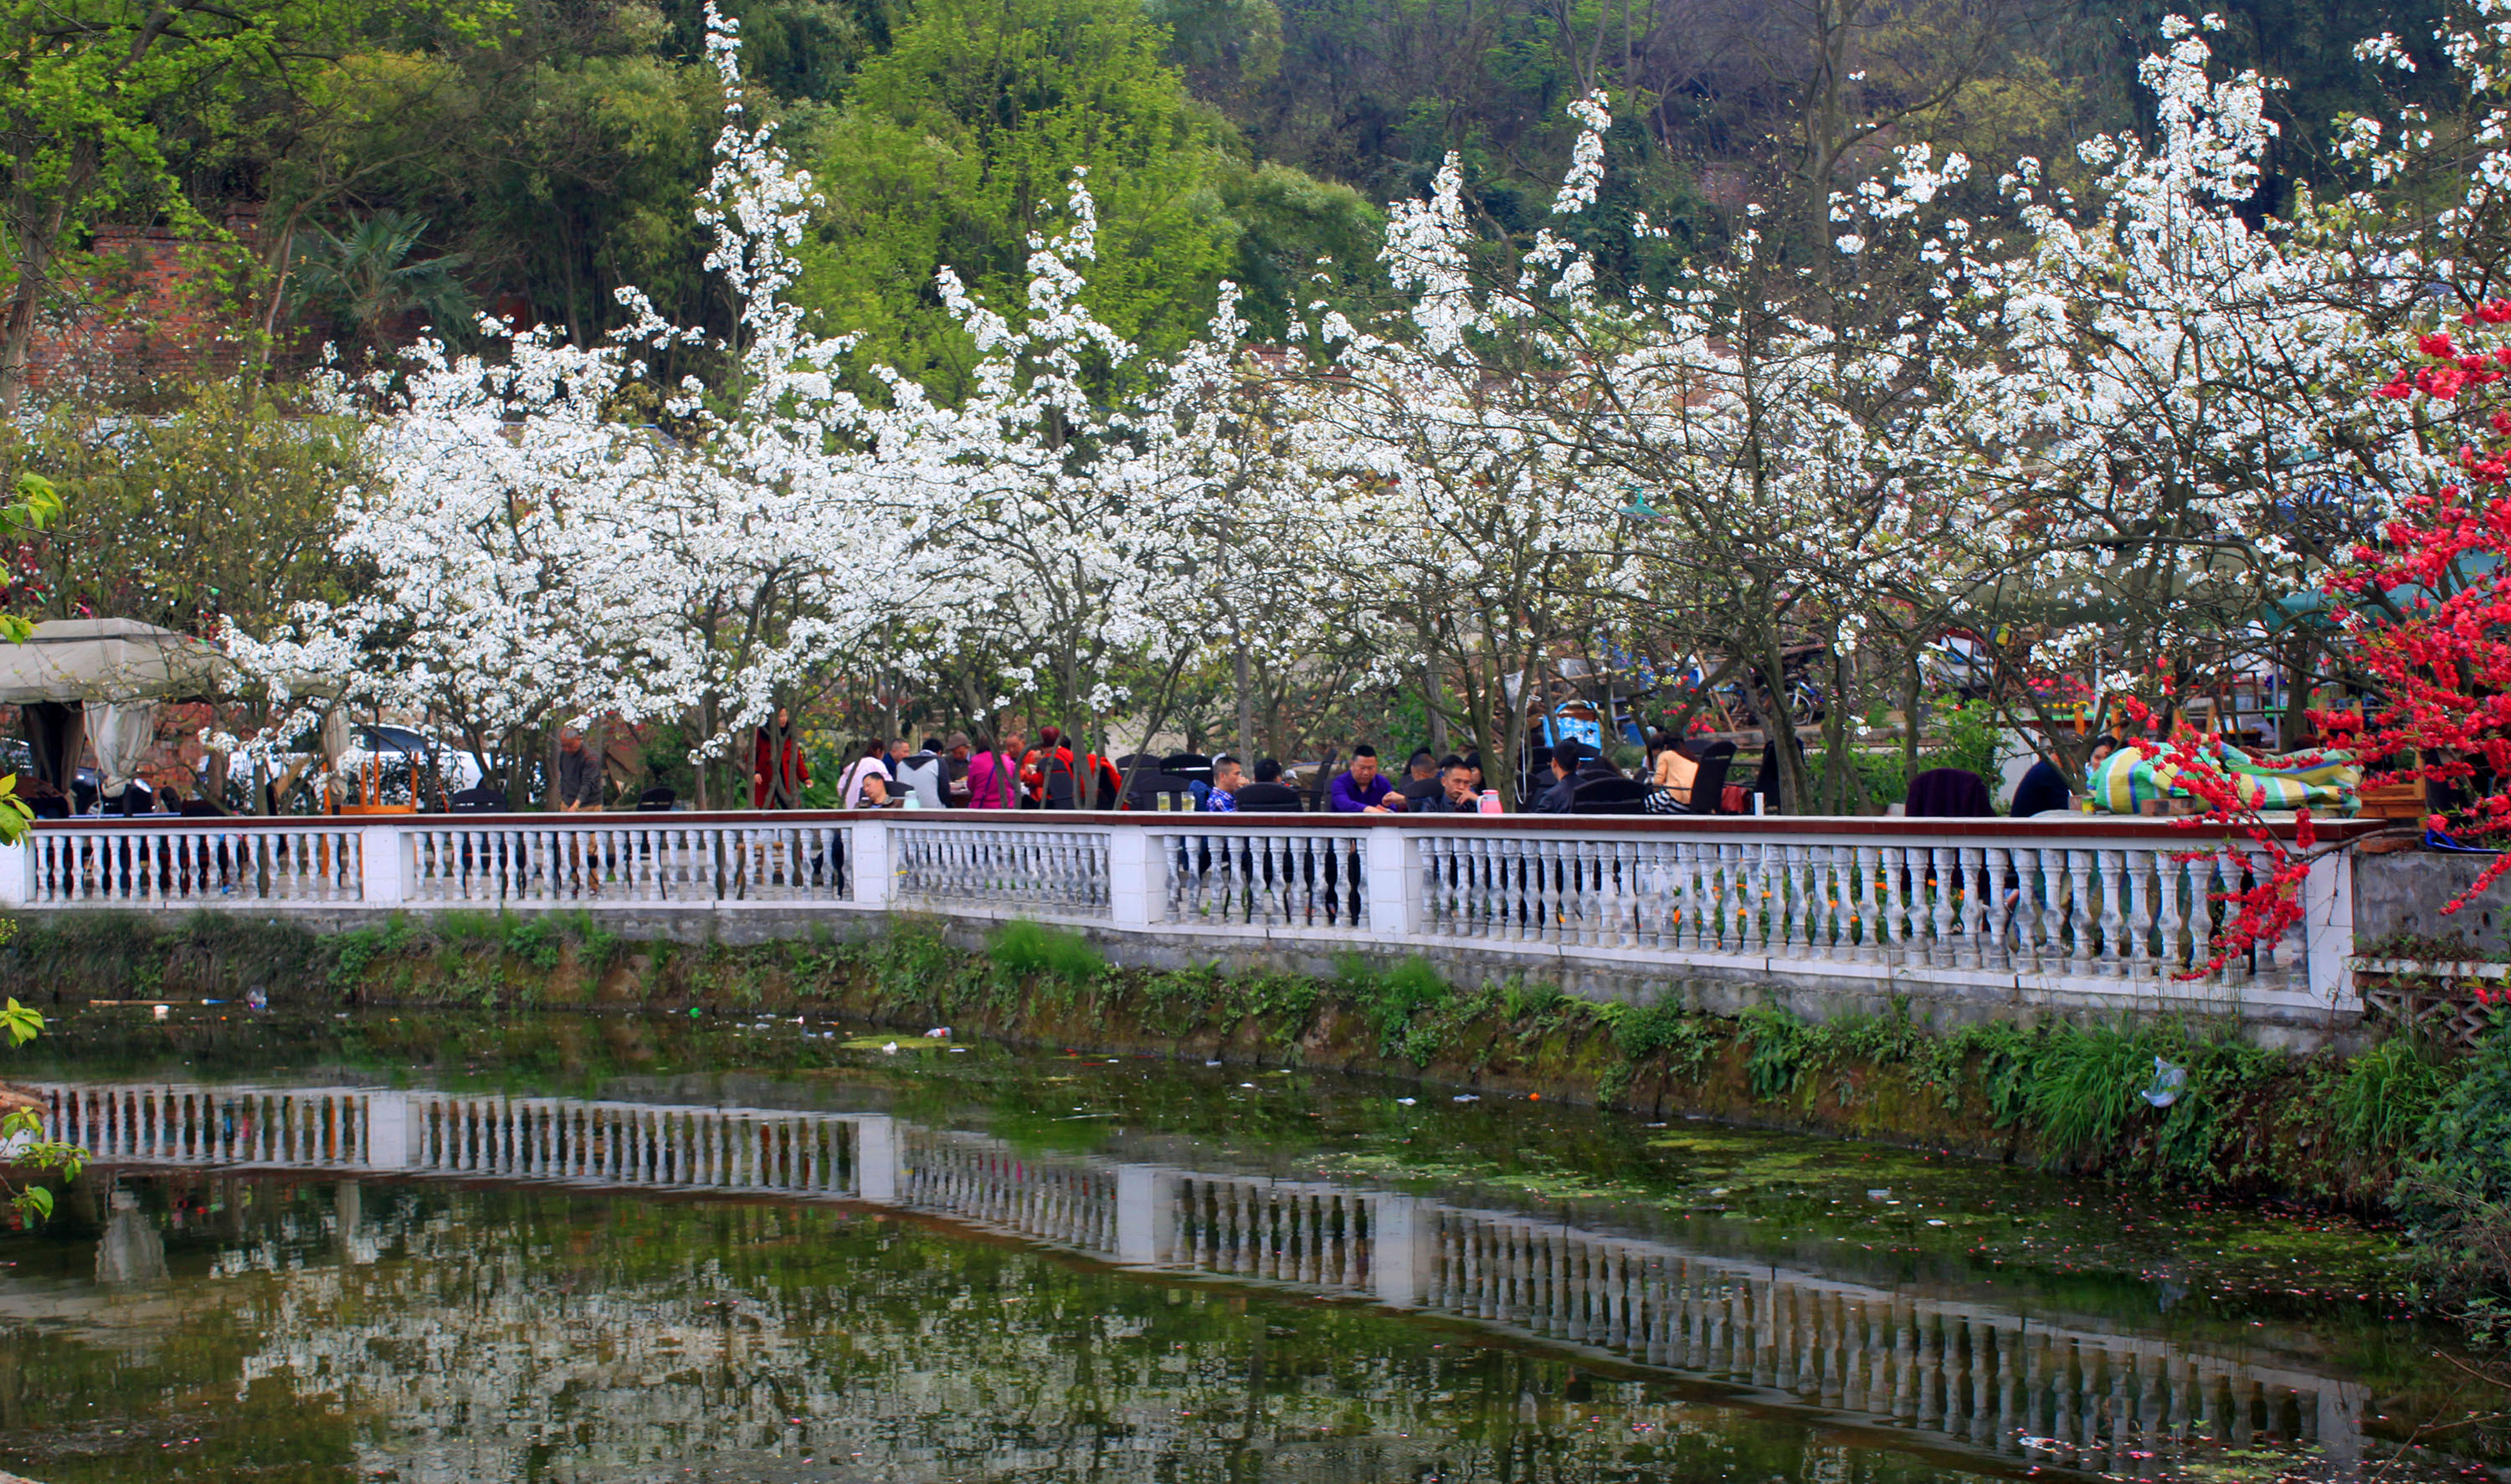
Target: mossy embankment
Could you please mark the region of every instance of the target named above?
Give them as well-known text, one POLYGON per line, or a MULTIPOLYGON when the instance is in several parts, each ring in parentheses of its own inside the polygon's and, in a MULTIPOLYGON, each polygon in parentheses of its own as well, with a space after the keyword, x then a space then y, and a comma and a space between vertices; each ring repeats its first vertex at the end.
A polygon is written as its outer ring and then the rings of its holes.
POLYGON ((451 914, 330 935, 209 914, 167 927, 139 918, 98 916, 23 924, 0 954, 0 987, 31 1000, 161 997, 240 999, 258 987, 276 1002, 724 1012, 811 1008, 916 1031, 938 1025, 1028 1045, 1305 1065, 1603 1104, 1661 1119, 1684 1115, 1917 1146, 2082 1172, 2370 1209, 2384 1200, 2428 1113, 2455 1075, 2450 1060, 2402 1039, 2347 1061, 2261 1051, 2204 1024, 1977 1026, 1939 1035, 1902 1013, 1812 1023, 1774 1009, 1720 1019, 1669 1003, 1646 1008, 1575 999, 1539 985, 1452 988, 1417 959, 1387 968, 1352 961, 1339 977, 1115 969, 1078 936, 1029 923, 1010 923, 981 953, 950 948, 937 928, 907 921, 869 941, 801 940, 749 945, 629 942, 576 917, 451 914), (2163 1108, 2144 1097, 2159 1059, 2186 1073, 2163 1108))

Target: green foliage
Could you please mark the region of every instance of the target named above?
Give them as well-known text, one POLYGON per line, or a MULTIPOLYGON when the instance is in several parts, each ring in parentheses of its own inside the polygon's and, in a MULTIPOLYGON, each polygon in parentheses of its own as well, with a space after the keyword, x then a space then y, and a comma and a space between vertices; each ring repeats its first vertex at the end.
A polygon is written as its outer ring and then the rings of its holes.
POLYGON ((1976 773, 1993 783, 1998 774, 1999 754, 2003 744, 1993 707, 1984 702, 1955 701, 1942 704, 1935 715, 1946 743, 1922 761, 1922 766, 1953 767, 1976 773))
POLYGON ((1626 1061, 1635 1063, 1652 1056, 1664 1056, 1671 1074, 1680 1082, 1697 1080, 1717 1038, 1704 1020, 1685 1011, 1680 1000, 1669 996, 1643 1008, 1622 1005, 1610 1024, 1614 1047, 1626 1061))
POLYGON ((378 343, 389 322, 413 311, 425 313, 431 326, 450 334, 464 332, 478 305, 454 272, 466 264, 466 254, 422 254, 420 244, 429 223, 392 210, 355 219, 338 233, 317 227, 301 247, 294 268, 299 293, 353 334, 352 345, 370 347, 378 343))
POLYGON ((956 396, 971 352, 935 290, 935 274, 946 266, 996 309, 1013 310, 1024 297, 1030 234, 1060 229, 1074 171, 1085 170, 1101 225, 1086 303, 1120 333, 1159 346, 1179 345, 1212 305, 1212 289, 1230 263, 1233 233, 1214 187, 1224 167, 1223 131, 1161 57, 1169 38, 1135 0, 927 0, 897 32, 891 50, 862 67, 845 111, 813 133, 801 152, 828 203, 809 246, 797 296, 833 328, 863 332, 867 357, 897 366, 944 396, 956 396))
POLYGON ((1740 1017, 1739 1033, 1747 1047, 1746 1077, 1756 1099, 1777 1103, 1794 1095, 1805 1071, 1814 1031, 1800 1019, 1782 1008, 1755 1004, 1740 1017))
POLYGON ((2092 1152, 2115 1144, 2141 1102, 2137 1093, 2152 1080, 2152 1055, 2138 1037, 2104 1026, 2087 1032, 2066 1027, 2044 1040, 2035 1061, 2028 1104, 2036 1135, 2054 1155, 2065 1158, 2092 1152))
POLYGON ((382 928, 360 928, 334 935, 330 981, 337 990, 354 990, 361 983, 369 965, 377 959, 397 957, 406 952, 415 935, 415 927, 405 915, 395 914, 382 928))
POLYGON ((2497 1025, 2469 1060, 2464 1075, 2437 1099, 2423 1125, 2414 1155, 2393 1194, 2392 1204, 2412 1227, 2423 1270, 2439 1295, 2461 1305, 2482 1339, 2511 1344, 2511 1030, 2497 1025))
MULTIPOLYGON (((1558 987, 1547 983, 1528 983, 1521 978, 1513 977, 1501 987, 1501 1003, 1508 1020, 1515 1022, 1551 1012, 1565 996, 1558 987)), ((1598 1006, 1597 1013, 1601 1016, 1608 1015, 1607 1006, 1598 1006)))
POLYGON ((344 601, 360 574, 331 546, 338 496, 360 476, 353 425, 289 395, 258 388, 242 377, 193 383, 151 417, 134 419, 91 400, 58 403, 32 417, 0 424, 0 474, 21 479, 39 468, 71 494, 68 504, 30 554, 43 605, 34 617, 108 611, 192 634, 223 621, 259 633, 300 600, 344 601))
MULTIPOLYGON (((87 1152, 75 1146, 43 1138, 43 1121, 37 1110, 20 1107, 0 1117, 0 1144, 16 1144, 9 1160, 15 1169, 55 1174, 65 1180, 74 1179, 85 1163, 87 1152)), ((4 1033, 13 1048, 21 1047, 41 1034, 44 1024, 43 1014, 10 996, 0 1013, 0 1033, 4 1033)), ((30 1182, 19 1187, 0 1179, 0 1190, 24 1221, 39 1222, 49 1218, 54 1208, 53 1194, 47 1187, 30 1182)))
MULTIPOLYGON (((1897 753, 1848 749, 1843 756, 1847 765, 1855 770, 1863 790, 1865 806, 1875 809, 1906 800, 1910 775, 1897 753)), ((1807 762, 1809 773, 1821 788, 1835 762, 1828 750, 1809 753, 1807 762)), ((1847 790, 1847 801, 1853 808, 1859 798, 1859 789, 1853 786, 1847 790)))
POLYGON ((988 942, 986 953, 996 966, 1014 977, 1043 979, 1076 991, 1099 983, 1108 972, 1107 960, 1081 933, 1067 928, 1052 927, 1022 918, 1005 923, 988 942))
POLYGON ((1426 959, 1413 956, 1385 966, 1364 955, 1348 953, 1336 957, 1337 984, 1344 997, 1359 1009, 1379 1037, 1379 1054, 1389 1058, 1403 1057, 1424 1066, 1439 1053, 1440 1037, 1431 1022, 1433 1013, 1450 1004, 1454 991, 1426 959))
POLYGON ((2348 1145, 2359 1151, 2389 1152, 2412 1148, 2437 1105, 2457 1080, 2457 1070, 2436 1056, 2430 1043, 2403 1035, 2379 1041, 2349 1060, 2331 1097, 2337 1127, 2348 1145))
POLYGON ((559 966, 563 949, 562 933, 543 916, 513 916, 506 920, 505 949, 533 967, 546 971, 559 966))

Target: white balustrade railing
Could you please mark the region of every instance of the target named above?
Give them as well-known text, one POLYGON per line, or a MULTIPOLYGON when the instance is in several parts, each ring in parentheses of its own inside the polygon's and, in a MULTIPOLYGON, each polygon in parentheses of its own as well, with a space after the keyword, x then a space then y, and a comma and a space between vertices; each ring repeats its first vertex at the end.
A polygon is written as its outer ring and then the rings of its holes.
POLYGON ((274 828, 179 827, 171 819, 166 828, 88 827, 82 822, 49 826, 31 834, 25 847, 25 881, 19 900, 29 905, 109 904, 187 906, 232 901, 324 904, 361 901, 364 871, 362 831, 333 822, 291 821, 274 828))
POLYGON ((2358 1008, 2344 966, 2352 951, 2351 872, 2342 841, 2374 825, 2321 826, 2340 848, 2314 861, 2303 888, 2305 918, 2276 941, 2228 955, 2218 952, 2239 896, 2268 875, 2260 847, 2156 821, 1323 816, 857 811, 815 813, 406 816, 351 820, 133 819, 39 823, 22 846, 0 850, 0 906, 121 906, 611 907, 708 912, 756 906, 844 912, 894 908, 1092 923, 1113 931, 1465 949, 1509 959, 1590 959, 1643 973, 1790 974, 1826 982, 1987 987, 2358 1008))
POLYGON ((1436 937, 1677 957, 1688 962, 1778 965, 1845 971, 1856 977, 1977 975, 2152 984, 2198 972, 2217 982, 2289 994, 2307 990, 2303 923, 2213 968, 2215 936, 2232 915, 2224 900, 2264 880, 2272 868, 2260 850, 2195 855, 2189 837, 1912 840, 1847 833, 1696 838, 1426 832, 1417 838, 1424 880, 1420 932, 1436 937))
POLYGON ((1193 926, 1249 926, 1287 929, 1361 929, 1370 925, 1366 885, 1369 832, 1302 827, 1176 828, 1176 821, 1162 821, 1148 828, 1152 920, 1193 926))
POLYGON ((903 904, 945 913, 954 907, 1000 908, 1064 918, 1104 918, 1110 915, 1110 831, 994 824, 978 816, 945 822, 891 823, 886 831, 896 873, 891 894, 903 904))
POLYGON ((478 823, 441 815, 394 829, 409 849, 404 901, 522 905, 626 903, 784 903, 844 900, 848 895, 849 826, 825 819, 794 823, 713 822, 664 813, 581 822, 569 815, 478 823))

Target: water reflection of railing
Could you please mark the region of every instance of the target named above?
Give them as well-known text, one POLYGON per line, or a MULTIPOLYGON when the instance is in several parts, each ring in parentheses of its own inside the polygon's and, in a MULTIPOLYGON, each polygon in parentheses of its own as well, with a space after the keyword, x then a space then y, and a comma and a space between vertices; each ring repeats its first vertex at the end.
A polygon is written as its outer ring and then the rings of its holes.
POLYGON ((2364 1388, 2286 1360, 2033 1316, 1988 1305, 1891 1290, 1632 1236, 1368 1188, 1074 1155, 1032 1156, 985 1135, 921 1127, 887 1115, 359 1089, 55 1084, 40 1087, 58 1135, 89 1145, 100 1164, 557 1184, 594 1191, 740 1193, 801 1201, 868 1201, 930 1214, 1142 1268, 1281 1285, 1447 1315, 1551 1345, 1717 1379, 1840 1414, 2004 1452, 2059 1449, 2093 1467, 2120 1465, 2199 1423, 2240 1444, 2264 1435, 2315 1445, 2336 1461, 2359 1456, 2364 1388))

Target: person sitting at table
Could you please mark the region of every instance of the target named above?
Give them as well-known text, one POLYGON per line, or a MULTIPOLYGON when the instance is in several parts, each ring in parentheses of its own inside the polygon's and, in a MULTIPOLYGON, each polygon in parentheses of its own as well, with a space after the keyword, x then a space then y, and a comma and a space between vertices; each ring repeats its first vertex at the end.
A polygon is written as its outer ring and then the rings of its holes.
POLYGON ((1474 813, 1480 811, 1480 791, 1476 775, 1458 763, 1445 768, 1441 772, 1442 794, 1424 801, 1420 807, 1426 812, 1456 813, 1474 813))
POLYGON ((1299 812, 1303 802, 1299 790, 1281 781, 1283 770, 1281 763, 1274 759, 1261 758, 1254 765, 1254 782, 1234 791, 1237 812, 1299 812))
POLYGON ((2014 818, 2025 818, 2044 812, 2067 811, 2072 807, 2072 792, 2062 769, 2053 758, 2043 754, 2019 781, 2012 801, 2011 813, 2014 818))
POLYGON ((1203 797, 1200 807, 1207 812, 1236 812, 1238 808, 1237 795, 1246 783, 1243 768, 1236 758, 1224 754, 1215 758, 1213 764, 1213 777, 1208 791, 1203 797))
POLYGON ((1401 811, 1404 801, 1378 772, 1378 760, 1374 749, 1366 743, 1355 747, 1348 769, 1333 779, 1329 790, 1329 806, 1334 812, 1387 813, 1401 811))
POLYGON ((858 760, 841 778, 839 789, 839 806, 845 808, 880 808, 888 805, 892 793, 890 776, 886 767, 887 746, 882 740, 874 739, 867 741, 858 760))
POLYGON ((1396 787, 1396 792, 1402 795, 1408 809, 1435 800, 1443 793, 1440 767, 1433 754, 1426 749, 1417 749, 1408 762, 1408 778, 1396 787))
POLYGON ((1656 756, 1651 781, 1658 788, 1668 791, 1676 802, 1687 809, 1691 802, 1691 789, 1699 771, 1699 762, 1683 747, 1670 741, 1656 756))
POLYGON ((1538 765, 1537 779, 1547 776, 1551 780, 1536 797, 1531 808, 1532 812, 1565 814, 1572 812, 1572 800, 1578 781, 1577 772, 1584 760, 1584 744, 1568 739, 1548 750, 1548 758, 1538 765))

